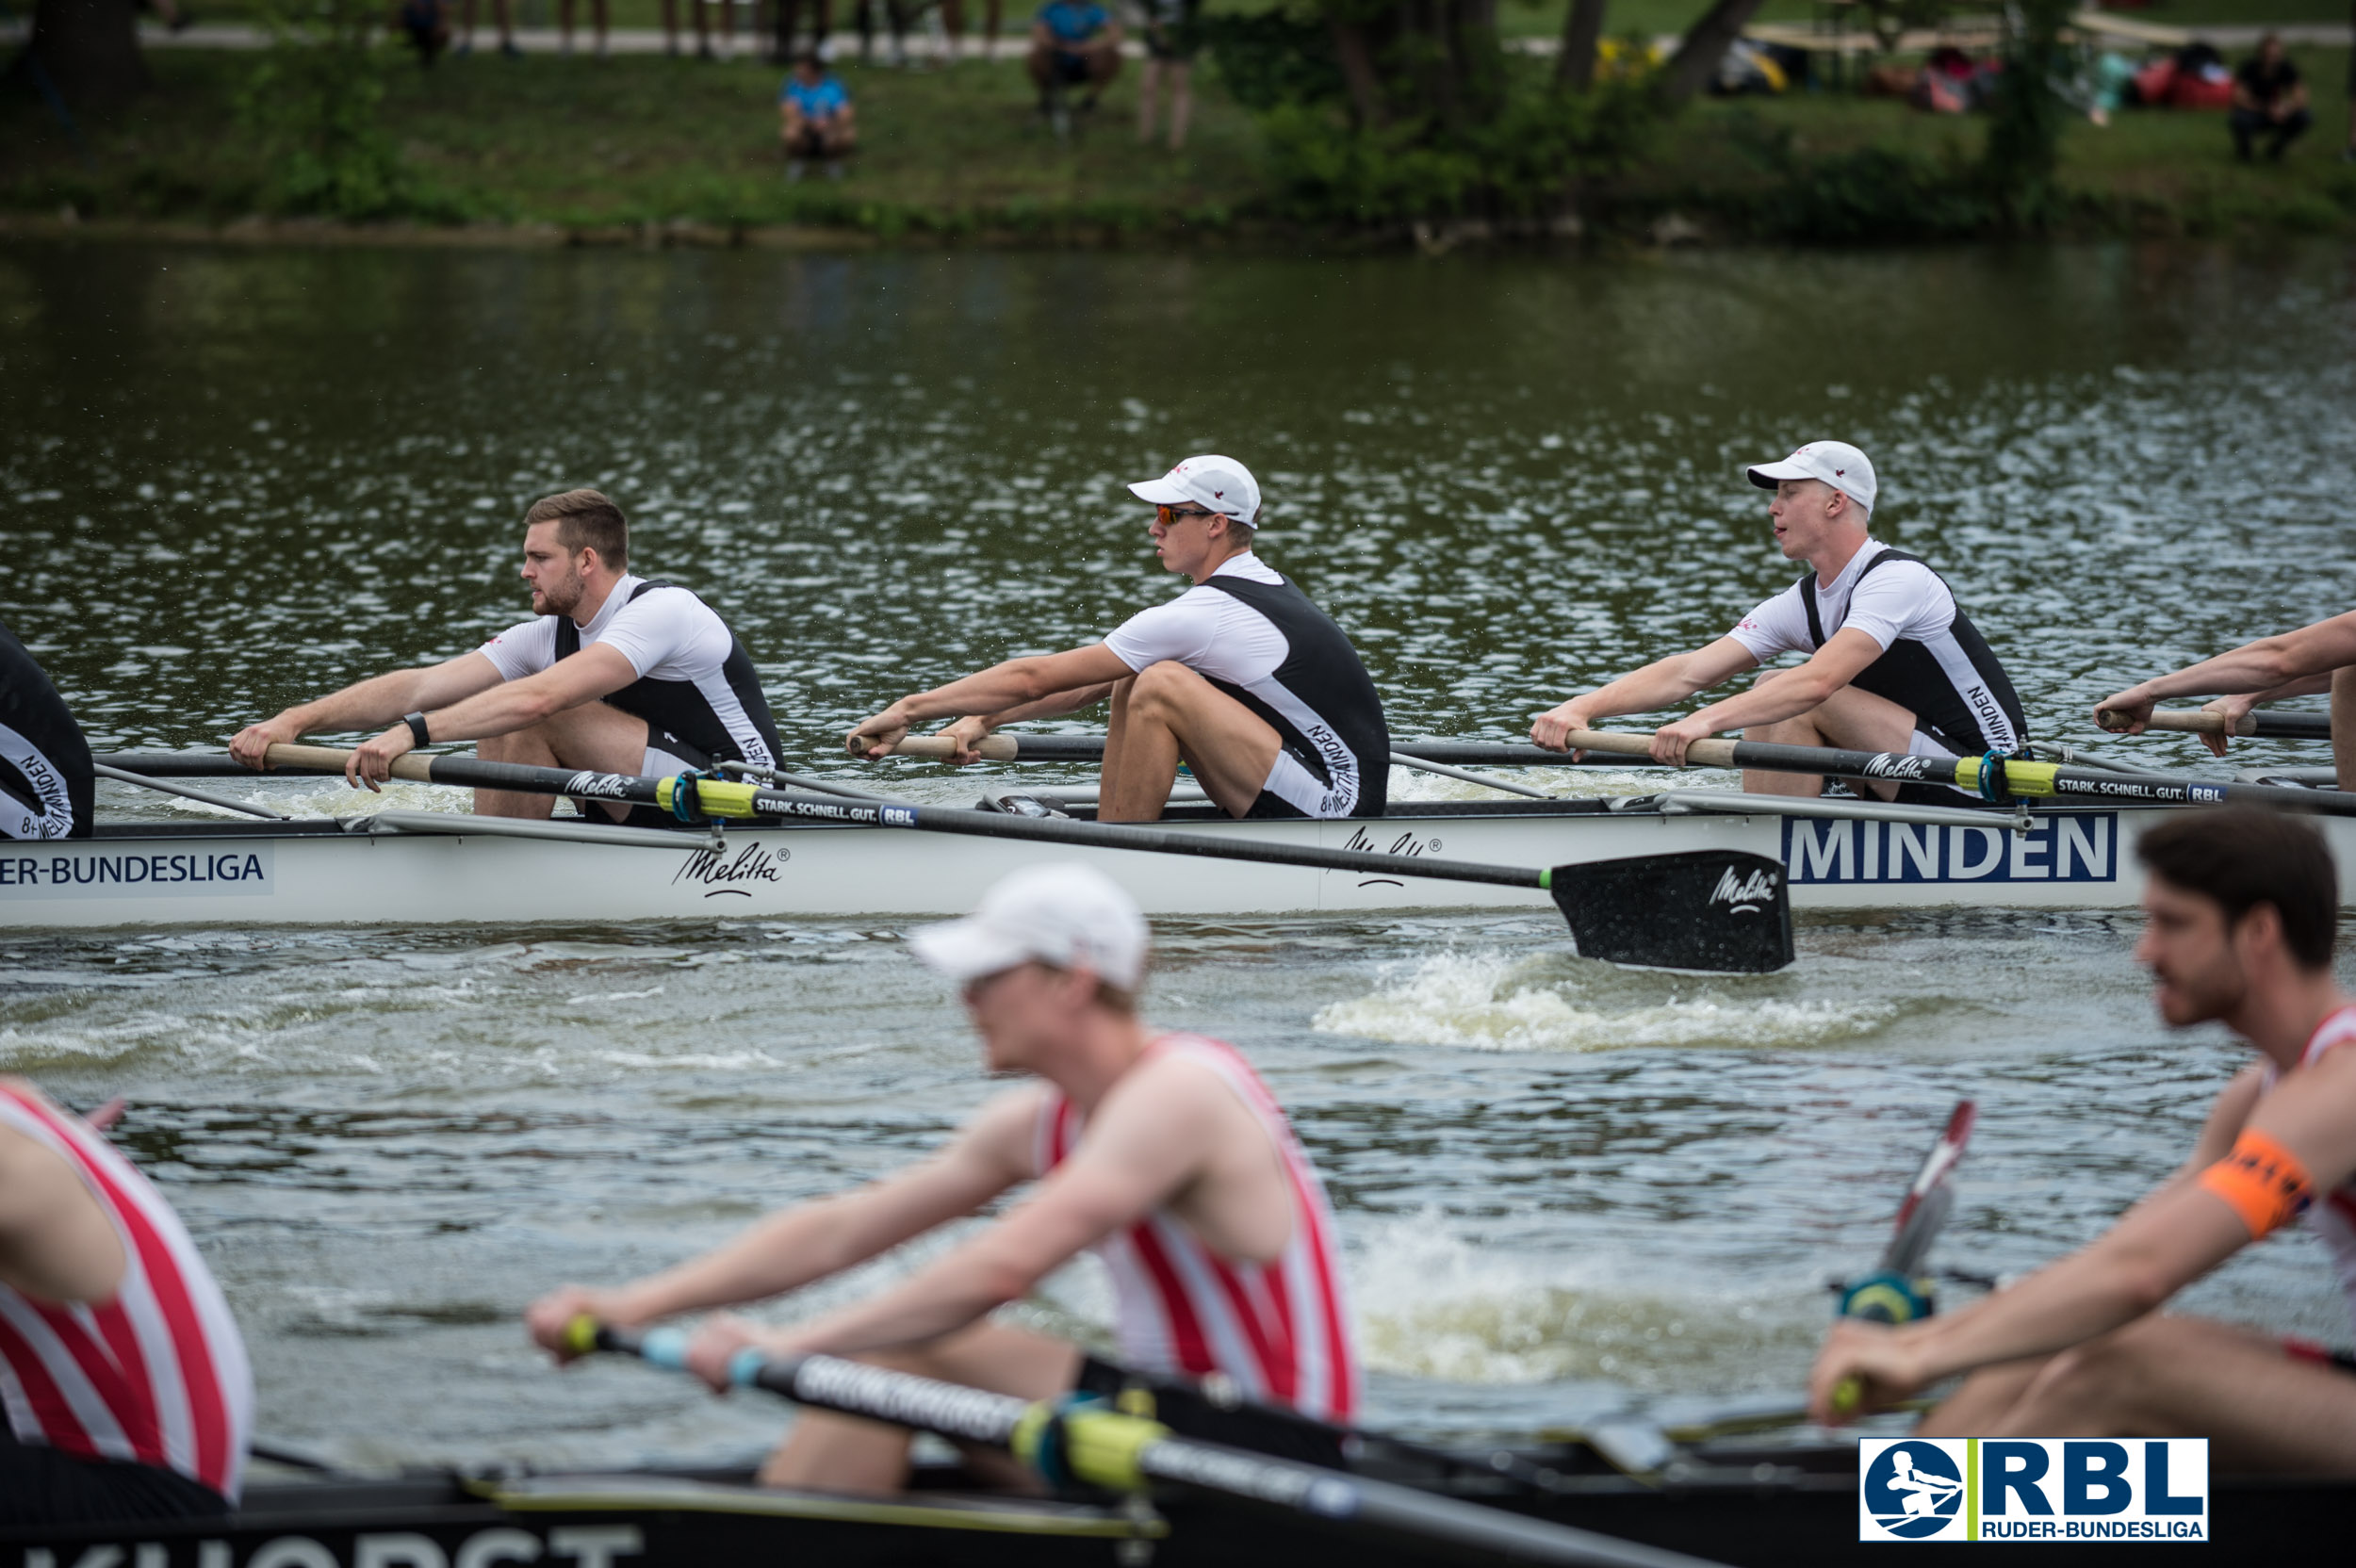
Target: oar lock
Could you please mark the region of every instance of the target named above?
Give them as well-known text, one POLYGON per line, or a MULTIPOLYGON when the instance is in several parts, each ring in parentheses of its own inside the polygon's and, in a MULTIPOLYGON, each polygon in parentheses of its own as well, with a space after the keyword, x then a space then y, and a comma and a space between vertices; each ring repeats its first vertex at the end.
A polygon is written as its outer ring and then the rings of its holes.
POLYGON ((1831 1287, 1841 1294, 1836 1315, 1894 1325, 1909 1323, 1933 1315, 1936 1310, 1936 1281, 1926 1276, 1910 1277, 1894 1270, 1878 1270, 1851 1282, 1835 1282, 1831 1287))
POLYGON ((1023 1413, 1007 1445, 1015 1456, 1058 1490, 1078 1482, 1112 1491, 1141 1492, 1148 1482, 1138 1458, 1148 1446, 1171 1437, 1171 1429, 1147 1415, 1130 1413, 1115 1407, 1097 1395, 1074 1393, 1033 1404, 1023 1413))

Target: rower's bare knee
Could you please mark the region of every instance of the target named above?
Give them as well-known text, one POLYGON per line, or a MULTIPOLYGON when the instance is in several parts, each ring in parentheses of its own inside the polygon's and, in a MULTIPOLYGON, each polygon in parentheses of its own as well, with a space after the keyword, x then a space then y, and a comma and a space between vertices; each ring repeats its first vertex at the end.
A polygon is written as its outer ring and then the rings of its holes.
POLYGON ((1177 711, 1187 696, 1204 684, 1203 678, 1185 665, 1174 661, 1163 661, 1147 666, 1132 678, 1127 706, 1133 715, 1166 717, 1177 711))

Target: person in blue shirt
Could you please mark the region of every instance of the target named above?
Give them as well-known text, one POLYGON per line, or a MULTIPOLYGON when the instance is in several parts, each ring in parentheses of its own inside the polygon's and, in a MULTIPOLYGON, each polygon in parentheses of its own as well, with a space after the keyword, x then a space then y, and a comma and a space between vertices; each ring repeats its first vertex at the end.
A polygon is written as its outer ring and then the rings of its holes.
POLYGON ((816 159, 825 165, 830 178, 841 178, 843 169, 843 159, 855 149, 857 137, 855 111, 846 90, 815 51, 799 57, 780 90, 781 138, 791 181, 801 178, 810 160, 816 159))
POLYGON ((1055 116, 1055 96, 1058 88, 1085 87, 1088 90, 1079 106, 1085 111, 1094 108, 1104 87, 1113 80, 1120 71, 1121 30, 1098 0, 1051 0, 1038 11, 1031 32, 1032 48, 1026 65, 1039 92, 1041 115, 1055 116))

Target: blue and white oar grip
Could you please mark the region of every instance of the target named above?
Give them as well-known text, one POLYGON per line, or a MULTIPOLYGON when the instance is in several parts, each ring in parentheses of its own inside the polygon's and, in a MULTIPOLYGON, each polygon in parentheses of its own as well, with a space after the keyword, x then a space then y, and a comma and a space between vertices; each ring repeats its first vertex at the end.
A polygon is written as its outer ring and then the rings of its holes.
POLYGON ((652 1329, 644 1334, 640 1346, 640 1356, 649 1364, 668 1370, 682 1371, 687 1369, 686 1352, 691 1338, 686 1331, 673 1326, 652 1329))

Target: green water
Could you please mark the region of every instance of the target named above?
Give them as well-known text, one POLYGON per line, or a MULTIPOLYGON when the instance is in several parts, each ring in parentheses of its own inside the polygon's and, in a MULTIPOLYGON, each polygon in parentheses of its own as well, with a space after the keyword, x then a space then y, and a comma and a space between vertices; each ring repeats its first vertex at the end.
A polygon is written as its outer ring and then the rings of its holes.
MULTIPOLYGON (((2333 246, 2250 253, 2169 246, 1549 262, 1000 256, 363 253, 20 246, 0 252, 0 614, 40 652, 101 746, 214 745, 245 722, 381 667, 459 653, 528 612, 514 575, 521 507, 556 487, 600 484, 633 515, 633 566, 695 587, 752 647, 796 763, 827 770, 843 728, 896 695, 1010 654, 1078 645, 1170 592, 1121 484, 1203 449, 1242 458, 1268 491, 1264 549, 1358 636, 1400 734, 1519 735, 1530 711, 1634 662, 1710 638, 1791 578, 1740 467, 1826 435, 1863 445, 1882 476, 1876 531, 1937 563, 2009 666, 2039 734, 2086 742, 2087 704, 2138 676, 2348 606, 2356 444, 2356 271, 2333 246)), ((1333 1184, 1382 1418, 1435 1429, 1540 1425, 1642 1396, 1795 1384, 1827 1310, 1823 1279, 1871 1259, 1897 1186, 1957 1094, 1984 1103, 1951 1261, 2020 1270, 2082 1240, 2177 1162, 2233 1050, 2159 1029, 2128 958, 2131 920, 1988 915, 1814 923, 1787 975, 1712 982, 1613 972, 1562 955, 1559 927, 1517 916, 1170 924, 1153 1013, 1238 1041, 1265 1067, 1333 1184)), ((929 1144, 987 1094, 957 1008, 882 923, 623 929, 119 932, 9 940, 0 952, 0 1064, 80 1102, 131 1095, 125 1139, 191 1219, 254 1341, 268 1431, 356 1461, 505 1455, 548 1460, 738 1452, 777 1419, 623 1367, 557 1377, 523 1346, 515 1312, 543 1287, 655 1267, 783 1202, 890 1168, 929 1144)), ((2196 1296, 2203 1308, 2343 1340, 2348 1330, 2320 1252, 2303 1238, 2237 1262, 2196 1296)), ((1029 1310, 1086 1331, 1106 1303, 1083 1269, 1029 1310)), ((974 781, 913 768, 883 781, 952 799, 974 781)), ((899 1260, 778 1310, 797 1315, 907 1266, 899 1260)), ((270 784, 272 799, 333 808, 324 785, 270 784)))

